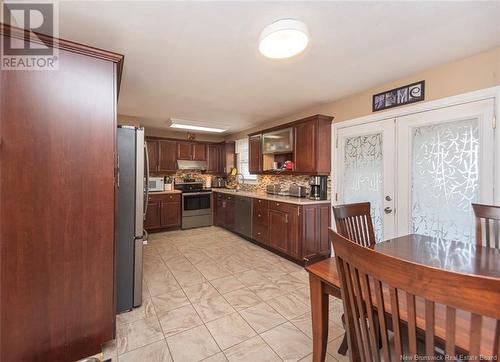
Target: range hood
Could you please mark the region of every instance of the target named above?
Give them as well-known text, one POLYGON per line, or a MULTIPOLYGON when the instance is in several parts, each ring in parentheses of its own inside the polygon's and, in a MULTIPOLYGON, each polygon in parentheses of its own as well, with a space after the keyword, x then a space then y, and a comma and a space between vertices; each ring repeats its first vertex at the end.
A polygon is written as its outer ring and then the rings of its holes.
POLYGON ((207 169, 207 165, 206 161, 199 161, 183 160, 179 160, 177 161, 178 169, 181 170, 205 170, 207 169))

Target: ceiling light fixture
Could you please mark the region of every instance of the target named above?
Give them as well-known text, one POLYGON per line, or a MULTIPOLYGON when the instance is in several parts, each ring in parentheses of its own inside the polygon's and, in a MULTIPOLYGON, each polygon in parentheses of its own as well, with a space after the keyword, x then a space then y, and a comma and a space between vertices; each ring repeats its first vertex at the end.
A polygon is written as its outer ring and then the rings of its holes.
POLYGON ((278 59, 288 58, 300 53, 306 48, 309 41, 307 26, 304 23, 294 19, 281 19, 265 27, 261 33, 259 43, 259 51, 265 56, 269 58, 278 59))
POLYGON ((221 133, 227 131, 227 129, 211 127, 200 126, 189 124, 188 124, 184 121, 179 122, 179 120, 176 120, 172 119, 171 121, 170 128, 183 129, 197 131, 208 132, 221 133))

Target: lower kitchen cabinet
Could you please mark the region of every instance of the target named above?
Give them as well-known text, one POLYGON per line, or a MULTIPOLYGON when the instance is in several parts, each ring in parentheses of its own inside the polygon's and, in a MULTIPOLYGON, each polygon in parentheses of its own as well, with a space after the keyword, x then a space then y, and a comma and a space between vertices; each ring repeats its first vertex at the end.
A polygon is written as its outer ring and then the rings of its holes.
POLYGON ((214 224, 221 227, 225 228, 231 231, 235 231, 235 201, 234 196, 230 195, 226 195, 221 193, 214 193, 215 202, 214 203, 215 210, 214 211, 214 224))
POLYGON ((181 193, 150 194, 148 200, 148 206, 144 223, 144 228, 149 232, 153 232, 177 229, 181 226, 181 193))
MULTIPOLYGON (((329 257, 330 253, 330 243, 328 237, 328 229, 330 225, 330 203, 303 205, 252 198, 251 226, 252 224, 251 240, 262 246, 302 265, 318 260, 329 257)), ((240 234, 235 226, 235 207, 234 198, 243 196, 235 196, 214 191, 215 200, 214 224, 240 234)))

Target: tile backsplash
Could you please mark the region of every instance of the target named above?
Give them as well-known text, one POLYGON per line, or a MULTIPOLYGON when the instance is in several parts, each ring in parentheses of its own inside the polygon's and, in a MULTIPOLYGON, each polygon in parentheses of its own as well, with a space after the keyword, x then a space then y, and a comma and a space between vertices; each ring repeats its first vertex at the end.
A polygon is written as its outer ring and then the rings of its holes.
MULTIPOLYGON (((276 175, 257 175, 257 183, 245 183, 241 188, 246 191, 265 191, 268 184, 281 184, 283 190, 288 190, 290 186, 294 184, 302 186, 306 186, 308 194, 309 192, 309 180, 310 176, 298 175, 276 175)), ((212 176, 198 171, 192 171, 178 170, 175 175, 172 175, 178 182, 185 178, 191 178, 203 180, 205 185, 207 184, 207 180, 211 180, 212 176)), ((328 198, 330 198, 331 191, 330 187, 332 178, 328 177, 328 198)), ((228 176, 228 183, 230 187, 235 184, 230 181, 235 179, 228 176)))

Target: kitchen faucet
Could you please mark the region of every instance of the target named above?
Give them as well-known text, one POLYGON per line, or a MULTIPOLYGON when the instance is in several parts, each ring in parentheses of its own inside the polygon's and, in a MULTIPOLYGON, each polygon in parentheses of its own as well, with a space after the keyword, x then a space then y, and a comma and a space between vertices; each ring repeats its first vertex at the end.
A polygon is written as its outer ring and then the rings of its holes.
POLYGON ((243 185, 244 185, 244 181, 245 181, 244 177, 241 173, 237 173, 235 177, 236 185, 236 192, 240 191, 240 186, 243 185))

